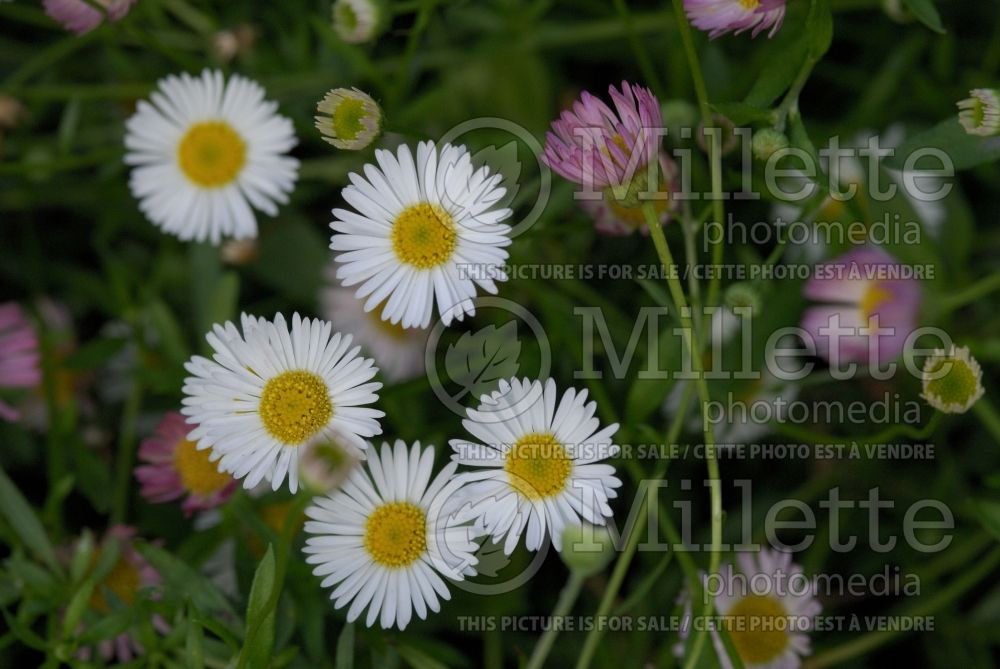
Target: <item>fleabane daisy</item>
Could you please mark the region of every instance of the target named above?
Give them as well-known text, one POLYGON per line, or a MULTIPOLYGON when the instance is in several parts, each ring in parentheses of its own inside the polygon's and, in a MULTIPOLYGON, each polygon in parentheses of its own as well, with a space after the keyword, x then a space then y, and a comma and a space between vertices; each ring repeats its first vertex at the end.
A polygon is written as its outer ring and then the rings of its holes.
POLYGON ((460 580, 475 573, 475 528, 462 522, 456 511, 460 481, 454 476, 457 465, 451 462, 431 481, 434 447, 421 448, 418 442, 409 447, 397 439, 393 448, 384 442, 379 453, 367 459, 364 467, 356 467, 337 492, 319 498, 307 510, 305 553, 317 576, 323 577, 322 587, 333 587, 331 598, 338 609, 348 605, 347 620, 352 623, 367 606, 366 624, 405 629, 414 612, 421 619, 440 608, 439 600, 451 597, 444 579, 460 580))
POLYGON ((332 264, 327 274, 328 282, 320 293, 320 315, 331 322, 338 331, 354 335, 358 343, 378 361, 381 373, 390 382, 405 381, 421 375, 425 369, 425 351, 428 339, 428 331, 420 328, 406 328, 382 319, 380 309, 365 311, 363 303, 354 296, 354 291, 340 285, 335 278, 336 269, 332 264))
POLYGON ((783 24, 786 8, 786 0, 684 0, 684 6, 688 19, 696 28, 709 33, 709 37, 713 39, 730 32, 737 34, 750 30, 753 37, 757 37, 762 31, 768 31, 768 38, 773 37, 783 24))
POLYGON ((126 163, 133 166, 129 185, 144 214, 157 226, 183 240, 210 241, 217 245, 223 237, 242 239, 257 237, 257 223, 252 207, 274 217, 278 203, 286 203, 297 178, 298 161, 285 154, 297 144, 291 120, 277 114, 277 103, 264 100, 264 91, 257 83, 235 74, 226 79, 221 71, 205 69, 197 78, 186 73, 162 79, 148 101, 139 101, 136 113, 126 123, 126 163))
POLYGON ((587 391, 568 390, 559 398, 554 380, 532 382, 515 379, 501 382, 499 389, 490 395, 483 395, 478 409, 468 409, 463 425, 479 441, 451 440, 454 462, 481 470, 463 475, 469 482, 465 490, 470 505, 478 514, 478 522, 497 544, 503 541, 505 553, 509 555, 515 548, 522 533, 526 533, 526 546, 530 551, 539 549, 547 532, 557 550, 561 550, 563 531, 567 525, 580 524, 582 520, 594 525, 603 525, 612 513, 608 500, 616 497, 621 484, 612 465, 599 462, 615 455, 621 450, 611 442, 618 424, 601 428, 595 415, 596 403, 586 401, 587 391))
POLYGON ((508 256, 510 226, 501 223, 512 214, 510 209, 495 207, 507 191, 499 185, 503 177, 484 167, 474 169, 466 147, 446 144, 438 150, 431 141, 418 144, 415 161, 409 146, 400 146, 395 155, 388 150, 376 150, 377 166, 366 164, 363 175, 349 174, 351 184, 343 189, 343 197, 357 212, 334 208, 333 235, 330 248, 336 252, 337 276, 346 287, 360 284, 355 296, 365 300, 364 309, 369 312, 381 306, 382 318, 405 327, 429 327, 435 303, 445 325, 473 314, 476 285, 490 293, 497 293, 496 281, 508 278, 502 268, 508 256))
POLYGON ((968 134, 986 137, 993 136, 1000 134, 1000 89, 972 89, 967 98, 957 103, 959 110, 958 118, 960 123, 968 134))
POLYGON ((276 491, 287 476, 292 493, 298 489, 300 447, 316 439, 342 440, 360 451, 366 447, 365 438, 382 433, 378 420, 384 412, 365 406, 375 403, 381 383, 370 381, 378 371, 372 360, 361 357, 357 346, 351 348, 352 336, 333 332, 329 322, 301 318, 295 313, 290 328, 280 313, 272 321, 243 314, 241 331, 231 322, 215 326, 206 338, 214 351, 212 360, 196 355, 184 366, 191 375, 185 381, 182 413, 197 426, 188 436, 201 449, 212 449, 212 461, 218 461, 219 469, 243 480, 247 490, 266 479, 276 491))

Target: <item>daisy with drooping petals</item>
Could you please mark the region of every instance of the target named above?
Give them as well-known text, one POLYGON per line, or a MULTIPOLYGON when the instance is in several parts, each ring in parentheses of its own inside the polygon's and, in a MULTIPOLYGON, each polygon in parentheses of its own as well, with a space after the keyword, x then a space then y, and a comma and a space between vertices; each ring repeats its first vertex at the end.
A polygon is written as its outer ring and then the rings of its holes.
POLYGON ((307 562, 314 565, 314 574, 323 578, 322 587, 334 587, 330 595, 337 609, 350 605, 347 614, 348 623, 356 620, 367 606, 366 624, 371 627, 377 620, 382 628, 405 628, 414 614, 425 620, 428 610, 439 611, 439 600, 451 597, 445 579, 460 580, 474 573, 476 544, 474 527, 455 521, 456 493, 461 484, 454 475, 457 464, 449 464, 431 481, 434 447, 421 448, 418 442, 409 448, 399 439, 392 448, 385 442, 379 454, 368 458, 364 467, 356 468, 336 493, 318 499, 305 511, 310 520, 305 524, 307 562))
POLYGON ((320 114, 315 117, 316 126, 323 136, 324 141, 340 149, 353 150, 364 149, 374 141, 381 131, 382 119, 382 111, 378 104, 367 94, 357 89, 337 88, 329 91, 317 105, 317 110, 320 114))
POLYGON ((299 460, 300 466, 300 480, 306 489, 316 494, 326 494, 339 486, 347 477, 360 460, 356 449, 328 439, 319 439, 305 445, 299 460))
POLYGON ((280 313, 273 322, 243 314, 242 334, 232 322, 214 326, 207 338, 215 353, 212 360, 196 355, 184 366, 191 375, 185 381, 182 413, 196 426, 187 437, 203 449, 211 448, 220 470, 243 479, 247 490, 266 479, 276 491, 287 475, 292 493, 298 489, 299 447, 317 438, 342 439, 360 451, 366 447, 365 438, 382 433, 378 420, 385 413, 367 406, 377 401, 378 382, 370 382, 378 371, 371 360, 359 356, 359 347, 351 348, 352 336, 333 333, 329 322, 301 318, 295 313, 290 328, 280 313))
POLYGON ((504 552, 509 555, 514 549, 522 533, 526 533, 526 548, 537 551, 547 533, 558 551, 562 548, 561 538, 566 525, 584 522, 602 526, 613 513, 607 501, 616 497, 620 483, 613 466, 599 461, 616 456, 620 449, 611 440, 619 426, 615 424, 601 429, 595 414, 596 402, 586 402, 587 391, 567 390, 560 400, 554 380, 532 382, 515 379, 501 382, 498 391, 482 397, 478 409, 469 409, 462 425, 479 441, 452 440, 453 461, 482 470, 464 475, 469 482, 465 491, 474 510, 478 509, 479 521, 495 542, 504 541, 504 552))
POLYGON ((622 81, 621 92, 612 85, 608 88, 616 110, 585 90, 570 109, 563 111, 547 133, 542 161, 558 174, 571 181, 596 189, 627 185, 638 175, 645 175, 648 166, 660 153, 661 135, 653 130, 663 128, 662 112, 658 100, 649 89, 622 81))
POLYGON ((332 7, 332 23, 334 30, 341 39, 350 44, 361 44, 375 39, 384 20, 385 11, 381 3, 374 0, 336 0, 332 7))
POLYGON ((1000 89, 971 89, 970 97, 958 102, 959 114, 958 113, 959 122, 968 134, 985 137, 994 136, 1000 134, 1000 89))
POLYGON ((508 256, 510 226, 500 223, 511 215, 511 209, 495 207, 507 191, 499 185, 503 177, 483 167, 475 171, 467 148, 446 144, 438 150, 430 141, 417 146, 416 160, 408 146, 400 146, 395 154, 385 150, 375 151, 378 167, 366 164, 363 175, 350 173, 351 184, 343 189, 343 197, 357 212, 334 208, 333 235, 330 248, 336 252, 337 276, 346 287, 361 284, 355 293, 368 312, 380 307, 383 319, 409 327, 429 327, 435 303, 445 325, 475 313, 474 300, 477 285, 491 294, 497 293, 496 280, 507 280, 503 268, 508 256))
POLYGON ((149 101, 139 101, 136 112, 127 122, 125 163, 133 166, 129 185, 144 214, 157 226, 183 240, 220 242, 223 237, 242 239, 257 237, 257 222, 251 206, 271 216, 277 215, 277 203, 286 203, 297 178, 298 161, 285 154, 297 144, 291 120, 277 114, 277 103, 264 100, 264 91, 258 84, 236 74, 227 79, 220 71, 205 70, 197 77, 185 74, 163 78, 149 101))
POLYGON ((135 476, 140 483, 142 496, 153 503, 163 503, 185 497, 182 507, 185 515, 215 507, 225 502, 236 487, 236 482, 229 474, 219 471, 216 463, 211 460, 211 450, 198 450, 197 444, 186 438, 194 426, 186 422, 182 414, 175 412, 168 412, 156 428, 154 435, 143 441, 139 448, 138 457, 144 464, 135 468, 135 476))
MULTIPOLYGON (((38 338, 34 330, 26 318, 22 309, 16 302, 0 303, 0 389, 26 389, 38 386, 42 379, 38 338)), ((20 412, 0 400, 0 420, 13 421, 20 419, 20 412)))
POLYGON ((894 359, 902 353, 906 340, 916 327, 922 293, 917 280, 903 271, 905 267, 878 246, 866 246, 851 251, 831 261, 817 265, 813 275, 803 288, 803 295, 824 304, 808 308, 803 315, 801 326, 815 341, 818 354, 835 364, 839 362, 860 362, 870 364, 894 359))
POLYGON ((105 18, 115 23, 125 17, 136 0, 94 0, 90 2, 83 0, 44 0, 43 5, 46 13, 66 29, 79 35, 89 32, 101 24, 105 18), (93 6, 97 4, 100 8, 93 6))
POLYGON ((327 274, 328 282, 320 294, 320 314, 339 331, 353 335, 361 346, 373 356, 386 379, 393 382, 409 380, 422 374, 425 369, 425 352, 428 336, 427 330, 419 328, 408 329, 381 319, 382 309, 366 311, 362 302, 354 296, 354 291, 339 285, 335 278, 336 268, 331 266, 327 274))
MULTIPOLYGON (((642 209, 637 207, 624 206, 612 193, 604 192, 601 199, 582 199, 579 204, 592 218, 597 232, 609 236, 619 236, 630 235, 639 230, 641 234, 648 235, 649 231, 642 209)), ((678 191, 679 185, 676 179, 677 169, 674 162, 665 151, 659 151, 659 162, 661 187, 659 192, 668 194, 668 198, 651 200, 661 226, 669 222, 679 203, 671 196, 678 191)))
POLYGON ((684 5, 688 20, 697 28, 708 33, 711 40, 730 32, 739 34, 751 29, 754 38, 767 29, 769 38, 774 36, 784 21, 786 0, 684 0, 684 5))

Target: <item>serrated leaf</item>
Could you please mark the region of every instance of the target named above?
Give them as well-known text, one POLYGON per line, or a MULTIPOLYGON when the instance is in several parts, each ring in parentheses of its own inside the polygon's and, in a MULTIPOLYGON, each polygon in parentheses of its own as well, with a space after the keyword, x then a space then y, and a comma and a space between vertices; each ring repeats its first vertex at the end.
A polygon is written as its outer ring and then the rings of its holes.
POLYGON ((445 355, 445 366, 448 377, 462 388, 462 393, 456 399, 469 395, 476 398, 495 389, 500 380, 516 376, 519 368, 518 360, 521 350, 521 344, 517 337, 517 322, 512 320, 498 328, 491 324, 474 333, 465 332, 454 345, 449 345, 445 355))
MULTIPOLYGON (((929 129, 911 136, 895 151, 894 155, 886 159, 885 166, 893 169, 902 170, 908 157, 918 150, 928 148, 938 149, 948 155, 956 170, 967 169, 985 163, 1000 160, 1000 137, 985 138, 969 135, 959 123, 956 116, 948 119, 929 129)), ((936 160, 933 168, 941 167, 936 160)), ((921 167, 918 160, 917 168, 921 167)))
POLYGON ((930 29, 938 33, 942 34, 946 33, 939 14, 932 0, 904 0, 904 3, 914 16, 930 29))
POLYGON ((0 511, 25 546, 38 557, 54 572, 60 575, 61 569, 54 550, 47 533, 31 506, 24 497, 2 468, 0 468, 0 511))

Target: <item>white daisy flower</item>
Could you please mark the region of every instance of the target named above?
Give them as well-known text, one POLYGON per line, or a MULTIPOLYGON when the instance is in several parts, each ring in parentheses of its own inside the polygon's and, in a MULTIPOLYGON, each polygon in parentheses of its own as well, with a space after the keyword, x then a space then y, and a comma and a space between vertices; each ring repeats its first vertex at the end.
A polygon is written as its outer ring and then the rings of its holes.
POLYGON ((223 236, 241 239, 257 237, 257 224, 251 206, 271 216, 277 215, 277 203, 286 203, 297 178, 298 161, 284 154, 297 144, 291 120, 277 114, 277 103, 264 100, 264 90, 256 83, 235 74, 226 81, 221 71, 205 69, 198 78, 185 73, 162 79, 148 101, 139 101, 136 112, 127 122, 125 163, 133 166, 129 185, 146 217, 160 228, 185 240, 220 242, 223 236))
POLYGON ((384 18, 384 10, 380 2, 373 0, 336 0, 332 7, 332 26, 339 37, 347 43, 356 44, 364 43, 373 40, 378 33, 384 18))
POLYGON ((494 209, 506 191, 499 184, 503 176, 491 173, 486 166, 474 171, 467 148, 445 145, 438 151, 430 141, 417 146, 416 162, 408 146, 399 146, 396 155, 383 149, 375 152, 378 167, 370 164, 364 167, 364 177, 352 172, 349 176, 352 184, 343 189, 343 197, 357 212, 334 208, 332 248, 340 265, 336 274, 346 287, 361 284, 355 295, 366 299, 364 310, 371 311, 383 303, 382 318, 407 327, 429 327, 435 301, 445 325, 475 311, 473 303, 477 285, 489 293, 497 293, 496 281, 507 280, 502 267, 508 256, 510 226, 500 223, 512 214, 509 208, 494 209))
MULTIPOLYGON (((718 583, 710 584, 716 594, 715 603, 718 614, 723 617, 734 647, 745 667, 756 669, 794 669, 800 666, 802 657, 811 653, 808 631, 812 629, 815 617, 821 612, 821 605, 814 596, 815 589, 804 575, 802 568, 791 562, 792 554, 764 549, 757 553, 738 553, 736 557, 737 566, 727 565, 720 570, 718 583)), ((716 638, 717 651, 724 667, 731 666, 723 649, 720 653, 721 639, 716 638)))
POLYGON ((352 334, 363 348, 373 356, 385 378, 393 382, 404 381, 420 376, 425 371, 425 352, 428 336, 427 330, 418 328, 408 329, 397 324, 393 324, 381 318, 382 309, 378 308, 372 311, 365 311, 362 302, 354 296, 354 291, 339 284, 335 277, 336 269, 332 264, 327 273, 328 283, 323 288, 320 295, 320 312, 323 318, 329 320, 338 331, 352 334))
POLYGON ((356 620, 367 606, 366 624, 371 627, 377 619, 381 627, 405 629, 413 613, 425 620, 428 609, 437 613, 440 607, 439 599, 451 598, 444 579, 461 580, 474 572, 476 546, 473 526, 457 523, 452 512, 461 482, 454 476, 457 464, 449 464, 431 481, 434 447, 421 448, 418 442, 409 448, 398 439, 393 448, 384 442, 380 455, 367 459, 365 467, 357 467, 336 493, 319 498, 306 511, 305 533, 312 535, 306 542, 307 563, 315 565, 314 574, 323 578, 322 587, 335 586, 330 595, 337 609, 350 605, 347 614, 348 623, 356 620))
POLYGON ((198 426, 187 436, 202 449, 212 448, 212 461, 218 460, 220 470, 242 479, 247 490, 264 480, 276 491, 288 475, 291 492, 298 490, 300 447, 316 439, 342 440, 361 452, 366 446, 365 438, 382 433, 378 420, 385 413, 367 406, 377 401, 376 392, 383 384, 370 381, 378 371, 371 360, 359 356, 359 347, 351 348, 352 336, 331 332, 331 323, 293 316, 290 331, 284 317, 278 313, 273 322, 243 314, 242 334, 232 322, 216 325, 206 338, 214 351, 213 360, 196 355, 184 366, 191 375, 185 381, 182 413, 198 426))
POLYGON ((454 462, 484 470, 463 475, 470 481, 465 491, 485 530, 497 544, 503 540, 506 555, 513 551, 522 533, 526 531, 526 546, 530 551, 539 549, 547 532, 557 550, 561 550, 563 531, 567 525, 581 524, 581 520, 602 526, 613 513, 607 501, 616 497, 621 484, 612 465, 598 462, 617 455, 620 449, 611 442, 618 424, 600 429, 595 402, 586 402, 587 391, 567 390, 560 400, 554 380, 545 382, 515 379, 501 382, 499 389, 489 396, 484 395, 477 410, 469 409, 463 425, 478 441, 451 440, 454 462))

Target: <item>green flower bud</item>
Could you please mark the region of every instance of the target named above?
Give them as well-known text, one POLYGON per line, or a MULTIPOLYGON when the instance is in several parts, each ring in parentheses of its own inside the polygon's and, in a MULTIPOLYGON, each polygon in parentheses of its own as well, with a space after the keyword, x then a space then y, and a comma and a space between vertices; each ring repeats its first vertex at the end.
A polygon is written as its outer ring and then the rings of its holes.
POLYGON ((606 526, 595 526, 585 523, 578 525, 567 525, 562 534, 562 547, 560 556, 569 569, 583 576, 588 576, 598 573, 613 559, 615 552, 614 543, 606 526))
POLYGON ((756 288, 751 284, 747 282, 739 282, 731 285, 727 288, 724 294, 724 304, 731 309, 735 310, 738 308, 748 308, 752 314, 758 314, 762 307, 760 295, 756 288))
POLYGON ((754 133, 752 140, 752 147, 753 155, 758 159, 762 161, 766 161, 776 152, 789 147, 789 140, 784 134, 773 128, 769 128, 754 133))

